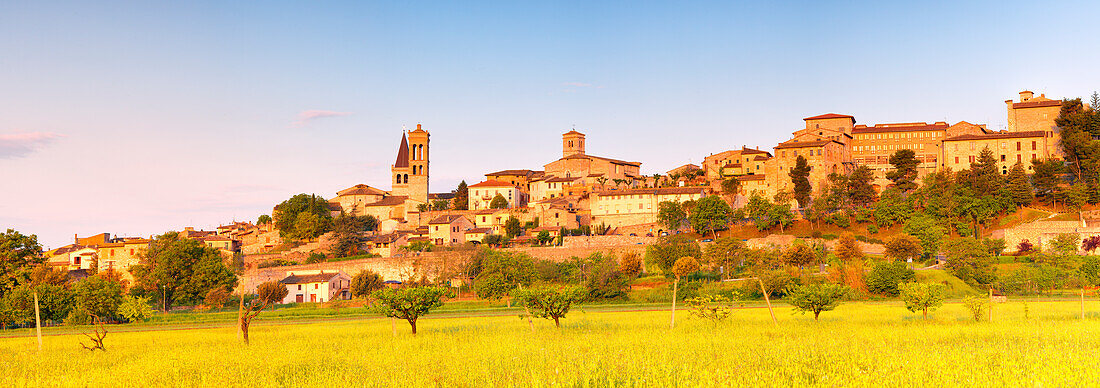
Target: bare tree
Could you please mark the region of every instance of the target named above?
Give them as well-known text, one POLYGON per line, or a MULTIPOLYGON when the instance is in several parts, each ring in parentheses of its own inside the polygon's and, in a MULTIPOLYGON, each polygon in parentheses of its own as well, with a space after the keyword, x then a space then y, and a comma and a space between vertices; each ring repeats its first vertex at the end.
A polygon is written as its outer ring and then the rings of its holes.
POLYGON ((288 293, 288 289, 284 285, 274 281, 270 281, 260 284, 257 288, 257 298, 253 299, 247 306, 244 302, 244 294, 240 295, 239 322, 239 333, 246 345, 249 342, 248 331, 251 321, 270 305, 278 302, 285 298, 288 293))

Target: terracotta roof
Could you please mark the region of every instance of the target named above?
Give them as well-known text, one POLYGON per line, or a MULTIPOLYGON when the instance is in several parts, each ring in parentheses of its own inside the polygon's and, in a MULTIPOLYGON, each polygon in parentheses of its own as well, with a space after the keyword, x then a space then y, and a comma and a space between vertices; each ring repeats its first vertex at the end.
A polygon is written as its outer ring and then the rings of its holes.
POLYGON ((342 209, 341 204, 332 202, 328 202, 326 203, 328 210, 333 211, 341 211, 342 209))
POLYGON ((496 212, 501 209, 483 209, 485 210, 480 210, 475 212, 474 214, 481 215, 485 215, 497 213, 496 212))
POLYGON ((461 215, 441 215, 427 223, 430 225, 433 224, 449 224, 461 218, 466 218, 461 215))
POLYGON ((562 135, 570 135, 574 134, 578 135, 582 135, 584 134, 577 131, 574 129, 575 130, 571 130, 571 131, 564 134, 562 135))
POLYGON ((405 168, 409 167, 409 146, 406 137, 405 133, 402 133, 402 137, 397 156, 394 166, 396 168, 405 168))
POLYGON ((579 178, 565 177, 552 177, 549 179, 544 180, 547 182, 572 182, 578 179, 579 178))
POLYGON ((763 174, 756 174, 754 175, 750 175, 738 176, 735 178, 739 181, 757 181, 764 180, 766 176, 763 174))
POLYGON ((382 199, 378 201, 363 205, 364 206, 393 206, 406 203, 404 202, 409 198, 406 196, 389 196, 382 199))
POLYGON ((622 195, 645 194, 658 195, 681 194, 685 194, 700 193, 708 189, 707 187, 673 187, 671 188, 646 188, 632 189, 610 190, 599 192, 598 195, 603 196, 622 195))
POLYGON ((601 157, 585 154, 576 154, 567 156, 560 159, 560 160, 569 159, 597 159, 606 161, 610 162, 614 164, 618 164, 640 166, 641 162, 631 162, 615 159, 601 157))
POLYGON ((337 192, 338 196, 355 195, 385 195, 385 192, 379 189, 371 187, 367 185, 363 184, 358 184, 354 186, 337 192))
POLYGON ((198 238, 201 240, 204 241, 232 241, 232 239, 220 236, 207 236, 205 237, 198 238))
POLYGON ((469 187, 515 187, 510 183, 494 180, 487 180, 483 182, 468 186, 469 187))
POLYGON ((1013 109, 1029 108, 1061 106, 1062 102, 1058 100, 1045 100, 1043 101, 1033 101, 1014 103, 1012 105, 1013 109))
POLYGON ((560 231, 561 227, 545 226, 541 226, 536 228, 531 229, 531 231, 535 232, 546 231, 560 231))
POLYGON ((491 232, 491 228, 473 228, 466 231, 465 234, 490 233, 491 232))
POLYGON ((521 169, 513 169, 511 170, 504 170, 492 173, 485 174, 485 176, 499 176, 504 175, 513 176, 511 175, 518 176, 529 176, 535 172, 531 170, 521 169))
POLYGON ((752 160, 757 161, 765 161, 769 159, 769 157, 761 156, 757 156, 752 160))
POLYGON ((455 193, 451 192, 447 192, 449 193, 431 193, 428 195, 428 199, 437 200, 449 200, 455 198, 455 193))
POLYGON ((293 284, 316 283, 328 282, 338 276, 339 276, 339 273, 330 272, 328 273, 311 274, 299 275, 290 275, 278 282, 282 284, 293 284))
POLYGON ((754 149, 743 147, 742 146, 741 153, 744 154, 757 154, 757 153, 770 155, 770 153, 758 149, 754 149))
POLYGON ((804 120, 829 119, 840 118, 852 118, 854 122, 854 116, 831 113, 826 114, 821 115, 804 118, 804 120))
POLYGON ((944 141, 955 141, 978 140, 998 139, 1021 138, 1046 137, 1046 131, 1024 131, 1022 132, 997 132, 986 134, 968 134, 945 139, 944 141))
POLYGON ((403 235, 396 233, 389 233, 389 234, 374 236, 368 238, 368 241, 374 242, 387 243, 391 243, 396 241, 400 239, 403 235))
POLYGON ((794 142, 790 141, 778 144, 775 148, 778 149, 801 148, 815 147, 819 147, 831 143, 842 144, 834 140, 820 140, 816 141, 794 142))
POLYGON ((920 122, 915 123, 903 123, 879 124, 869 127, 865 125, 856 125, 852 131, 853 134, 866 133, 903 132, 938 130, 945 130, 950 126, 944 122, 938 122, 931 124, 920 122))

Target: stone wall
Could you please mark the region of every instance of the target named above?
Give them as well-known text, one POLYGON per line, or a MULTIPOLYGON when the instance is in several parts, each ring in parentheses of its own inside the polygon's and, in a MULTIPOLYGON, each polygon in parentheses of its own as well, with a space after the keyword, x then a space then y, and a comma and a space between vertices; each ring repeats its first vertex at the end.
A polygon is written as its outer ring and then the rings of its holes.
POLYGON ((328 262, 247 270, 240 278, 237 291, 253 292, 258 284, 269 281, 279 281, 287 276, 287 272, 307 270, 341 271, 352 276, 363 270, 369 270, 379 273, 384 280, 410 281, 418 279, 422 276, 426 276, 430 279, 436 279, 442 275, 455 274, 473 251, 461 251, 457 252, 431 252, 413 256, 386 258, 369 258, 336 262, 328 262))

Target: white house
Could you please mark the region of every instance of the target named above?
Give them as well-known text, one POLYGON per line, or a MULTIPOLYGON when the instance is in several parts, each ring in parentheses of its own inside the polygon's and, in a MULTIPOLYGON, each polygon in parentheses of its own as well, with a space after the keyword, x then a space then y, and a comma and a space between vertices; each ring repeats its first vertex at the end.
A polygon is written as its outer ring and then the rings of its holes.
POLYGON ((305 270, 288 272, 286 277, 279 282, 287 287, 288 293, 282 302, 282 304, 308 302, 324 302, 336 299, 350 299, 351 295, 350 290, 351 277, 341 271, 331 272, 326 272, 322 270, 305 270))

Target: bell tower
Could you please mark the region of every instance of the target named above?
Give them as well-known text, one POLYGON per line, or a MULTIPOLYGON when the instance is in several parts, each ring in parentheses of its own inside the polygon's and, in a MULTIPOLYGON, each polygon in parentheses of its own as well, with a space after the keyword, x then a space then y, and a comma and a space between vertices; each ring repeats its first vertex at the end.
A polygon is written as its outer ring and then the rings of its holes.
POLYGON ((412 131, 408 133, 408 154, 409 176, 407 183, 406 194, 410 199, 423 203, 428 203, 429 183, 429 151, 430 133, 422 129, 421 124, 417 124, 416 130, 412 131))
POLYGON ((563 134, 563 158, 575 155, 583 155, 585 152, 585 135, 575 130, 563 134))
POLYGON ((408 196, 409 179, 411 172, 410 146, 407 140, 406 134, 403 130, 401 141, 399 146, 395 163, 391 167, 391 179, 392 187, 391 194, 395 196, 408 196))

